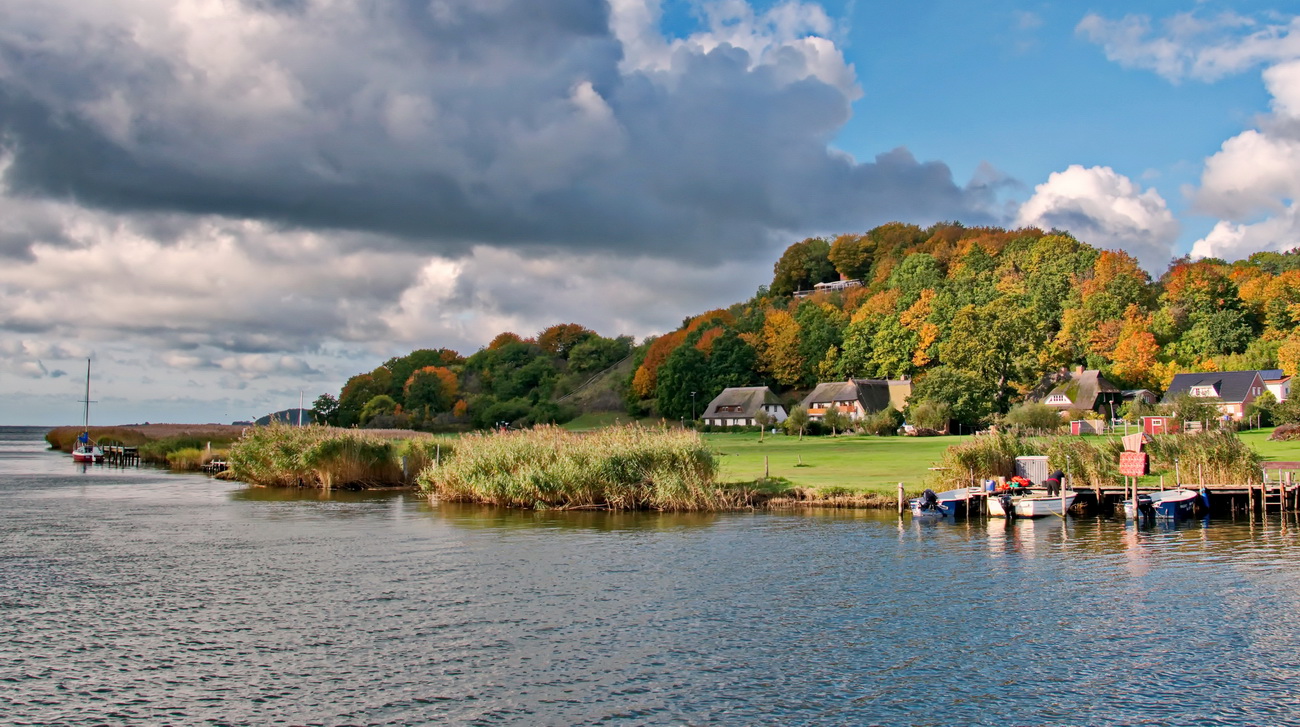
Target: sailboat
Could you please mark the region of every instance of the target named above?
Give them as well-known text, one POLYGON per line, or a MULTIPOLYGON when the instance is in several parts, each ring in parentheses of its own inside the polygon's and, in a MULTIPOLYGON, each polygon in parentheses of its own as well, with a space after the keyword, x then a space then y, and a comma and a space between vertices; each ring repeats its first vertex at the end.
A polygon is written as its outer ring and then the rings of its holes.
POLYGON ((73 461, 83 463, 102 463, 104 459, 104 454, 101 448, 91 441, 89 434, 89 418, 91 361, 88 357, 85 396, 83 402, 84 406, 83 423, 83 431, 77 440, 77 444, 72 453, 73 461))

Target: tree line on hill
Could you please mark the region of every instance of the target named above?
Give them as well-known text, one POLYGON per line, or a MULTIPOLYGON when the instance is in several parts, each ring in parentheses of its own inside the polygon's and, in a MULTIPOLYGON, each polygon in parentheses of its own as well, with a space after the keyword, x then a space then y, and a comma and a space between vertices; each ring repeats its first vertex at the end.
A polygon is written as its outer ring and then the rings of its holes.
POLYGON ((748 300, 687 318, 677 329, 634 346, 630 337, 605 338, 575 323, 552 326, 531 339, 505 332, 468 358, 447 349, 415 351, 350 379, 337 398, 327 395, 317 401, 318 416, 342 426, 483 427, 562 421, 576 412, 556 399, 630 354, 634 368, 618 384, 629 414, 680 419, 698 417, 707 403, 725 387, 766 385, 791 396, 820 382, 856 378, 913 378, 910 404, 970 426, 1008 412, 1056 373, 1076 365, 1098 370, 1120 387, 1162 392, 1179 372, 1281 368, 1289 375, 1300 369, 1300 252, 1259 252, 1242 261, 1177 259, 1155 280, 1124 251, 1099 250, 1062 231, 969 227, 949 222, 924 227, 892 222, 862 233, 802 240, 790 246, 775 264, 773 279, 748 300), (857 280, 861 285, 811 292, 818 283, 857 280))

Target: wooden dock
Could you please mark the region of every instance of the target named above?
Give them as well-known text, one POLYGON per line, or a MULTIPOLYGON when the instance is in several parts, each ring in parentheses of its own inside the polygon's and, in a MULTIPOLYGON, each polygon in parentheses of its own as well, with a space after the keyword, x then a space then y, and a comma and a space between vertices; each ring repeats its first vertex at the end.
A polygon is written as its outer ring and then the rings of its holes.
POLYGON ((118 445, 104 445, 101 448, 104 453, 104 463, 119 466, 138 466, 140 463, 140 456, 138 447, 129 447, 118 445))

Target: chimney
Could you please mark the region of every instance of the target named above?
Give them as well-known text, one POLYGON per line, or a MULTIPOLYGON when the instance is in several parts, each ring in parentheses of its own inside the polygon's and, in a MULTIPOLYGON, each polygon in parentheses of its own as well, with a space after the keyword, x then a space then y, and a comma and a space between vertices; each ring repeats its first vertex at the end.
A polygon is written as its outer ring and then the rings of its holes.
POLYGON ((1077 365, 1074 370, 1074 376, 1079 377, 1083 375, 1084 369, 1084 365, 1077 365))

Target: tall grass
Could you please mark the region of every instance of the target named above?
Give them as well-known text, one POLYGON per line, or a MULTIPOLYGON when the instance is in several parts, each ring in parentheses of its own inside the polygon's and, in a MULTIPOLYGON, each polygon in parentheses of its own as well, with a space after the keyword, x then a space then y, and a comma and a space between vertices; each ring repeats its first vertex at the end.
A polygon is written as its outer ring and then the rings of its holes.
POLYGON ((1261 477, 1261 456, 1231 431, 1213 430, 1203 432, 1162 435, 1156 436, 1147 445, 1152 470, 1175 471, 1175 462, 1182 483, 1199 483, 1203 476, 1205 484, 1242 484, 1259 481, 1261 477))
MULTIPOLYGON (((149 437, 137 430, 124 427, 90 427, 89 432, 91 439, 100 444, 118 444, 126 446, 139 446, 149 441, 149 437)), ((50 448, 66 452, 70 452, 75 448, 77 439, 83 431, 83 427, 77 426, 55 427, 46 433, 45 438, 50 448)))
POLYGON ((442 499, 527 508, 602 508, 616 510, 719 510, 745 506, 753 493, 722 486, 716 482, 717 458, 697 432, 686 430, 628 425, 581 433, 571 432, 552 426, 516 432, 471 434, 461 438, 456 445, 455 456, 420 473, 417 483, 427 492, 442 499))
POLYGON ((936 484, 944 489, 950 489, 972 484, 972 476, 975 480, 1014 475, 1015 458, 1019 456, 1039 455, 1043 453, 1043 445, 1036 440, 1006 432, 998 432, 975 437, 950 447, 946 450, 936 477, 936 484))
POLYGON ((1000 432, 976 437, 951 447, 946 451, 934 484, 948 490, 972 484, 972 476, 976 481, 996 477, 1008 477, 1015 474, 1015 457, 1047 455, 1049 468, 1067 471, 1075 483, 1089 488, 1118 483, 1118 453, 1122 447, 1118 442, 1091 438, 1067 437, 1032 438, 1015 433, 1000 432))
POLYGON ((407 483, 401 464, 402 444, 397 441, 368 434, 363 430, 334 429, 325 427, 295 427, 274 425, 251 428, 231 448, 228 461, 230 477, 256 485, 324 488, 401 486, 407 483))

